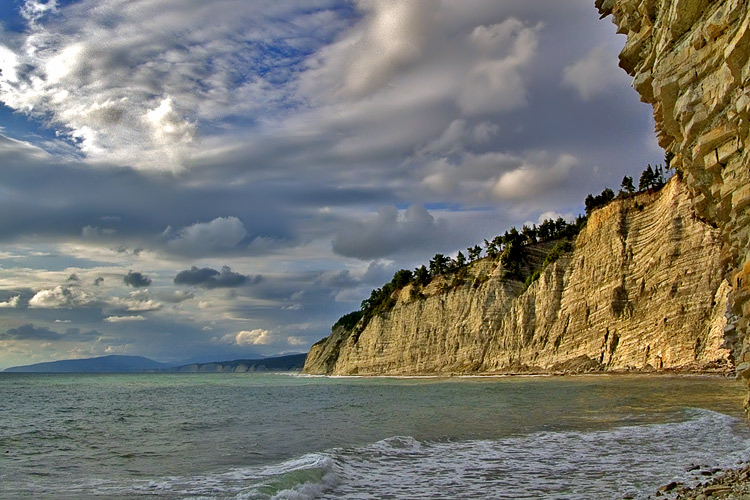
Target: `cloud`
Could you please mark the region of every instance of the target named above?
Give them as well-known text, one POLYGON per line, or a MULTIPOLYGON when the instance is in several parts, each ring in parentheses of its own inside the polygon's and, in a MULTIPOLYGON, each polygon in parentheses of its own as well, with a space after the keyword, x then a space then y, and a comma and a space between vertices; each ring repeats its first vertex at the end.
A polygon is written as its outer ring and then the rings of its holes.
POLYGON ((544 165, 546 158, 542 157, 538 158, 539 162, 527 162, 512 171, 502 174, 493 187, 493 192, 499 199, 528 199, 538 195, 554 187, 560 187, 561 183, 567 179, 572 167, 578 164, 578 160, 570 155, 560 155, 552 165, 544 165))
POLYGON ((575 219, 574 215, 570 212, 566 213, 560 213, 556 211, 547 211, 541 213, 537 220, 538 225, 546 220, 557 220, 559 217, 569 222, 573 222, 575 219))
POLYGON ((13 51, 2 68, 0 98, 7 106, 50 122, 92 162, 106 162, 152 170, 177 171, 186 168, 197 145, 201 120, 212 122, 234 116, 246 116, 285 106, 292 94, 286 87, 307 54, 344 27, 344 19, 338 19, 336 6, 324 1, 302 2, 278 2, 272 6, 237 0, 219 0, 212 2, 174 0, 129 3, 126 9, 119 0, 85 0, 58 6, 56 2, 25 1, 21 11, 30 24, 13 51))
POLYGON ((515 18, 511 18, 491 26, 477 26, 470 35, 471 44, 484 56, 477 62, 466 77, 465 83, 458 97, 457 103, 465 115, 489 114, 508 111, 526 106, 528 102, 528 93, 522 72, 533 59, 537 51, 538 41, 537 32, 542 26, 529 27, 515 18))
POLYGON ((396 75, 418 59, 426 45, 431 9, 427 0, 415 0, 408 2, 397 0, 361 0, 356 3, 364 13, 364 19, 342 39, 322 50, 310 60, 305 82, 307 90, 320 95, 327 91, 344 98, 356 98, 365 96, 381 88, 396 75))
POLYGON ((77 328, 71 328, 62 333, 57 332, 45 327, 37 327, 30 323, 18 327, 9 329, 4 333, 0 333, 0 338, 25 341, 29 340, 50 342, 65 341, 85 341, 95 339, 100 336, 99 332, 93 330, 84 332, 77 328))
POLYGON ((147 319, 141 315, 131 315, 129 316, 110 316, 104 319, 105 322, 112 323, 131 322, 140 321, 144 321, 147 319))
POLYGON ((621 70, 616 66, 617 55, 604 46, 596 46, 585 57, 564 68, 562 84, 567 87, 577 92, 582 100, 588 101, 606 93, 621 82, 621 70))
POLYGON ((18 308, 20 303, 20 295, 18 296, 14 296, 12 297, 8 300, 4 302, 0 302, 0 308, 18 308))
POLYGON ((216 218, 206 223, 196 223, 180 230, 175 233, 169 227, 164 234, 168 238, 167 245, 168 249, 180 253, 190 255, 203 255, 225 251, 236 250, 248 235, 244 225, 236 216, 216 218))
POLYGON ((236 334, 228 334, 223 336, 220 340, 221 343, 235 344, 239 346, 248 345, 266 345, 272 343, 273 339, 270 331, 262 329, 255 329, 251 331, 241 331, 236 334))
POLYGON ((124 276, 123 281, 126 285, 136 288, 147 287, 152 283, 152 280, 148 277, 139 272, 133 272, 131 269, 128 274, 124 276))
POLYGON ((349 270, 342 270, 338 271, 329 271, 320 273, 319 277, 317 278, 316 283, 329 288, 341 289, 342 288, 350 288, 360 284, 358 280, 354 278, 349 270))
POLYGON ((147 289, 132 292, 126 297, 116 297, 111 300, 110 304, 115 307, 128 312, 140 312, 155 311, 159 310, 163 307, 162 304, 154 300, 147 289))
POLYGON ((110 237, 116 233, 115 229, 109 228, 102 228, 95 226, 87 225, 82 228, 81 233, 83 238, 92 240, 105 238, 110 237))
POLYGON ((178 285, 184 285, 197 286, 208 289, 221 288, 232 288, 241 286, 249 282, 256 282, 261 278, 255 277, 251 280, 249 276, 244 275, 234 272, 227 266, 223 266, 220 271, 210 268, 198 268, 192 265, 191 269, 181 271, 174 277, 174 283, 178 285))
POLYGON ((62 285, 51 289, 42 290, 36 293, 29 301, 29 308, 70 308, 86 306, 90 305, 94 303, 94 299, 83 291, 77 288, 62 285))
POLYGON ((371 259, 386 256, 396 251, 418 247, 438 237, 445 228, 445 221, 435 219, 422 205, 413 205, 401 213, 393 206, 384 206, 379 209, 376 216, 367 220, 355 220, 343 225, 336 235, 333 242, 333 250, 337 253, 345 256, 363 259, 371 259))
POLYGON ((162 292, 157 294, 158 299, 164 302, 172 303, 177 304, 192 299, 196 296, 194 294, 188 291, 181 290, 177 290, 172 292, 166 293, 162 292))
POLYGON ((288 336, 287 339, 287 343, 291 346, 302 346, 309 345, 309 341, 306 339, 302 337, 296 336, 288 336))
POLYGON ((3 336, 8 339, 21 340, 30 340, 53 341, 60 340, 61 336, 60 334, 45 327, 36 327, 32 324, 26 324, 21 326, 7 330, 3 336))
POLYGON ((38 20, 48 13, 52 13, 57 11, 57 0, 51 0, 44 2, 37 0, 27 0, 20 10, 20 14, 33 25, 38 20))

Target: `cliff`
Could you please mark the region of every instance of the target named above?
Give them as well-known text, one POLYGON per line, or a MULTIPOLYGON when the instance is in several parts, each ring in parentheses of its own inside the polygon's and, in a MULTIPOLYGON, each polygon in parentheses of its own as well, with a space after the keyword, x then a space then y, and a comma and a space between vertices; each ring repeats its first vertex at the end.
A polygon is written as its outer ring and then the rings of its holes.
MULTIPOLYGON (((731 370, 730 351, 723 347, 728 288, 721 256, 720 232, 695 217, 686 185, 675 178, 657 193, 646 193, 615 201, 593 212, 574 244, 574 249, 546 267, 539 279, 527 288, 519 280, 507 278, 501 264, 486 258, 469 265, 462 280, 449 275, 436 278, 421 291, 423 295, 411 294, 411 284, 397 292, 395 307, 350 331, 338 327, 330 336, 310 348, 303 372, 312 373, 373 375, 448 374, 563 371, 681 369, 690 370, 731 370)), ((552 244, 533 244, 528 252, 528 269, 538 266, 552 244)))
POLYGON ((726 336, 733 345, 738 375, 750 379, 750 342, 748 334, 750 311, 750 155, 746 147, 750 128, 750 8, 747 0, 595 0, 602 17, 611 16, 619 32, 627 35, 627 42, 620 56, 620 66, 634 77, 633 84, 643 100, 653 105, 659 144, 676 154, 673 165, 682 171, 688 187, 694 196, 694 208, 698 216, 710 221, 720 229, 723 242, 723 256, 731 267, 730 278, 732 289, 730 296, 731 314, 726 336))
POLYGON ((283 356, 260 359, 243 359, 228 361, 201 363, 194 363, 173 368, 169 371, 192 373, 235 373, 258 372, 297 371, 302 368, 306 358, 306 354, 295 354, 283 356))

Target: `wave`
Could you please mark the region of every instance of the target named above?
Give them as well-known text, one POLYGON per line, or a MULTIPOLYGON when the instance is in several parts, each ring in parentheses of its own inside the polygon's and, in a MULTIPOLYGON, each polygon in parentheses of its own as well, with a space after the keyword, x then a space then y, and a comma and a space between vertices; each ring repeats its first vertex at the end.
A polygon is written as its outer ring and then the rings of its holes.
MULTIPOLYGON (((287 500, 388 498, 567 499, 646 498, 661 485, 675 480, 689 485, 697 483, 710 469, 730 467, 750 458, 750 434, 745 423, 735 418, 708 410, 688 409, 682 422, 626 426, 600 431, 539 432, 494 440, 445 441, 431 442, 421 441, 409 436, 396 436, 365 445, 309 454, 277 464, 233 469, 223 473, 189 477, 172 477, 126 485, 96 484, 96 494, 132 496, 146 495, 173 498, 191 497, 246 500, 287 500)), ((502 425, 502 416, 498 414, 498 425, 502 425)))

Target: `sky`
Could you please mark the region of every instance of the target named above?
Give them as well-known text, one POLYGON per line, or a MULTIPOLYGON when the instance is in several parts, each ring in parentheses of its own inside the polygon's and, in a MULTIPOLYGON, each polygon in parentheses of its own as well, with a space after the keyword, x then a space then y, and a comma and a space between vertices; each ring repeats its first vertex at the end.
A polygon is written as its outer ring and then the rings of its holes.
POLYGON ((439 253, 452 255, 516 226, 560 216, 570 219, 583 212, 583 199, 664 158, 654 139, 651 108, 639 101, 629 78, 616 64, 624 40, 609 20, 600 20, 591 0, 24 0, 8 0, 0 5, 0 368, 52 360, 115 354, 141 355, 168 362, 223 360, 304 352, 400 268, 413 269, 439 253))

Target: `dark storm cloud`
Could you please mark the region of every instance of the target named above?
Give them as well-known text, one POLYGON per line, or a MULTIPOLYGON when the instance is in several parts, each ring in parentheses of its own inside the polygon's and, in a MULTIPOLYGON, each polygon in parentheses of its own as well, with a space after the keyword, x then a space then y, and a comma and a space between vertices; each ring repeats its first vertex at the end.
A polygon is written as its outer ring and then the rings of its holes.
POLYGON ((174 284, 181 285, 197 286, 208 289, 221 288, 232 288, 241 286, 247 283, 256 283, 261 279, 259 276, 251 277, 234 272, 227 266, 223 266, 220 271, 210 268, 198 268, 192 265, 191 269, 182 271, 177 274, 174 279, 174 284))
POLYGON ((123 281, 125 284, 134 288, 146 287, 150 285, 152 282, 151 278, 148 277, 139 272, 135 272, 131 270, 123 277, 123 281))
POLYGON ((0 334, 0 338, 15 340, 31 340, 51 342, 62 341, 86 341, 98 338, 100 334, 94 330, 84 332, 77 328, 67 329, 64 333, 59 333, 46 327, 37 327, 30 323, 18 327, 9 329, 5 332, 0 334))

